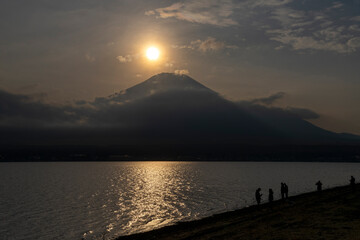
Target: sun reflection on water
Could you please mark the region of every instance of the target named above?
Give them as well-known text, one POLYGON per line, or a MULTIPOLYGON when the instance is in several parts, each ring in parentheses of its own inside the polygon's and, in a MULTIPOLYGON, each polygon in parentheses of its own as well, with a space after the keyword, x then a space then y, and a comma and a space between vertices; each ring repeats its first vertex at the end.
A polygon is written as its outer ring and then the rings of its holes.
MULTIPOLYGON (((174 168, 172 163, 156 162, 149 163, 143 163, 132 170, 131 176, 136 176, 133 182, 131 197, 127 201, 132 205, 132 209, 128 223, 125 228, 129 230, 135 227, 142 230, 148 230, 168 224, 175 221, 181 217, 186 213, 186 197, 191 189, 190 179, 184 179, 182 174, 174 168)), ((125 205, 121 197, 119 200, 119 206, 125 205)))

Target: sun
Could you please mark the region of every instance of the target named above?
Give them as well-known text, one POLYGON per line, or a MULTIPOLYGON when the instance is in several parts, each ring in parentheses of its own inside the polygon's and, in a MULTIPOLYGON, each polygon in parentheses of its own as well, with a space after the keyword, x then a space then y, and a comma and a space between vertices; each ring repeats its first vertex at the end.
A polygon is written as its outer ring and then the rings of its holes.
POLYGON ((149 60, 153 61, 158 59, 160 54, 159 50, 157 49, 159 48, 153 47, 149 47, 146 51, 146 56, 149 60))

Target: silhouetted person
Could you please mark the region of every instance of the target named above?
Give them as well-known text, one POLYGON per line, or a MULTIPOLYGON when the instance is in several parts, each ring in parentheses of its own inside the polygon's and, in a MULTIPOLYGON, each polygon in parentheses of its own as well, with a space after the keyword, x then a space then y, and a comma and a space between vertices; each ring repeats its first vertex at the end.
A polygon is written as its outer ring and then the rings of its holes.
POLYGON ((255 197, 258 205, 259 205, 261 201, 261 198, 262 194, 260 194, 261 188, 259 188, 256 190, 255 197))
POLYGON ((284 184, 284 192, 286 200, 288 197, 288 193, 289 189, 288 191, 288 186, 285 182, 284 184))
POLYGON ((351 175, 350 184, 352 186, 356 185, 355 184, 355 178, 352 176, 351 175))
POLYGON ((352 176, 351 175, 350 181, 350 185, 353 191, 355 188, 355 178, 352 176))
POLYGON ((281 183, 281 197, 283 201, 285 197, 285 183, 281 183))
POLYGON ((317 191, 321 191, 322 189, 322 185, 321 181, 319 181, 316 183, 317 187, 317 191))
POLYGON ((269 202, 273 202, 274 198, 273 194, 274 194, 272 189, 269 189, 269 193, 268 200, 269 202))

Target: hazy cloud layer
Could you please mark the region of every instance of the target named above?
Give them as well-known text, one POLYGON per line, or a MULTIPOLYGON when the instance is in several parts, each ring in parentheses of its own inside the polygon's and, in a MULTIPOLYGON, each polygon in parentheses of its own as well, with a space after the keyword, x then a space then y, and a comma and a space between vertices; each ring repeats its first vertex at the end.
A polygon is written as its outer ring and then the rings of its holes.
POLYGON ((275 24, 267 29, 266 32, 270 39, 278 42, 295 50, 314 50, 329 51, 341 53, 350 53, 355 51, 359 48, 358 39, 358 34, 356 34, 355 25, 351 29, 349 26, 352 20, 351 16, 344 15, 344 4, 340 2, 333 2, 330 6, 315 10, 310 6, 316 3, 305 2, 303 7, 301 10, 291 7, 295 4, 285 4, 281 6, 274 7, 270 7, 271 13, 268 20, 275 20, 275 24))
POLYGON ((285 93, 283 92, 279 92, 277 93, 276 93, 268 97, 254 99, 249 102, 257 104, 271 105, 276 101, 284 97, 285 95, 285 93))
POLYGON ((275 102, 283 98, 286 94, 283 92, 279 92, 267 97, 254 99, 249 101, 244 101, 240 102, 240 105, 253 106, 259 106, 256 108, 260 109, 260 106, 267 105, 266 110, 271 109, 275 110, 279 112, 280 111, 299 117, 301 119, 307 120, 316 119, 320 117, 321 116, 312 110, 304 108, 292 107, 281 108, 277 107, 271 107, 275 102))
POLYGON ((252 7, 265 6, 276 6, 276 7, 287 4, 293 1, 294 0, 252 0, 245 2, 252 7))
POLYGON ((303 119, 309 120, 314 119, 316 119, 320 117, 320 115, 313 111, 309 109, 301 108, 289 107, 285 110, 296 115, 303 119))
POLYGON ((181 70, 176 70, 173 72, 177 75, 189 74, 189 71, 186 69, 179 69, 181 70))
POLYGON ((223 49, 237 49, 238 47, 234 45, 229 45, 222 41, 220 41, 212 37, 209 37, 203 40, 198 39, 198 40, 191 41, 190 44, 186 45, 180 45, 182 46, 175 45, 171 46, 174 48, 183 49, 189 49, 201 51, 201 52, 216 51, 223 49))
POLYGON ((136 59, 137 59, 139 55, 137 54, 132 54, 134 55, 129 54, 128 55, 122 56, 118 56, 117 59, 120 63, 126 63, 131 62, 136 59))
MULTIPOLYGON (((259 30, 263 29, 268 38, 281 44, 277 49, 281 49, 283 45, 297 51, 310 50, 329 51, 341 53, 349 53, 357 51, 360 47, 358 33, 358 20, 359 16, 346 16, 347 11, 343 2, 321 2, 322 8, 315 10, 318 6, 316 3, 309 1, 304 1, 301 6, 292 0, 250 0, 246 1, 208 0, 195 1, 197 2, 189 1, 175 3, 167 7, 147 11, 145 14, 149 16, 154 15, 160 18, 175 18, 186 21, 225 27, 237 25, 241 26, 242 22, 246 22, 253 21, 253 26, 259 30)), ((214 39, 208 39, 204 42, 193 42, 188 48, 198 48, 204 51, 210 47, 201 44, 212 46, 215 48, 224 48, 219 42, 214 42, 214 39)))
POLYGON ((96 61, 96 58, 93 56, 89 54, 86 54, 85 57, 86 61, 91 62, 92 63, 96 61))
POLYGON ((358 16, 352 17, 351 20, 355 21, 360 22, 360 15, 358 16))
POLYGON ((177 19, 195 23, 215 25, 215 26, 224 27, 235 25, 239 24, 231 18, 235 7, 231 0, 199 0, 197 1, 188 1, 175 3, 167 7, 163 8, 159 8, 145 12, 146 15, 154 15, 160 18, 175 18, 177 19))

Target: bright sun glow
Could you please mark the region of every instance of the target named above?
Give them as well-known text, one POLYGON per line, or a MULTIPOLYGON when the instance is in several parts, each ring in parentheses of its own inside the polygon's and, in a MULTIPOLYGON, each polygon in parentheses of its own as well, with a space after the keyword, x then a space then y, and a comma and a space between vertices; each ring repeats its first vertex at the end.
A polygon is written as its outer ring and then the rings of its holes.
POLYGON ((146 54, 146 55, 148 59, 154 61, 152 60, 157 60, 159 57, 160 53, 158 49, 154 47, 151 47, 147 49, 146 54))

